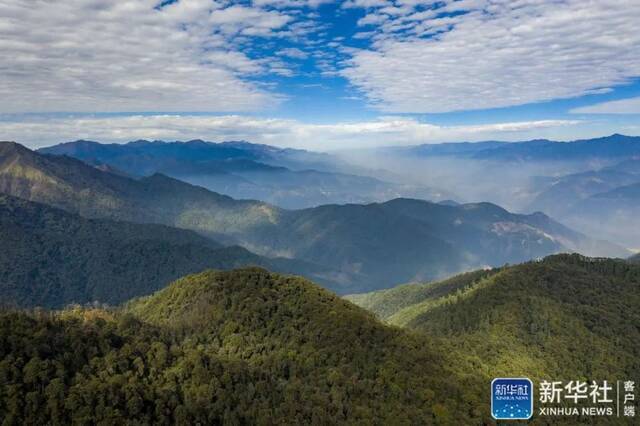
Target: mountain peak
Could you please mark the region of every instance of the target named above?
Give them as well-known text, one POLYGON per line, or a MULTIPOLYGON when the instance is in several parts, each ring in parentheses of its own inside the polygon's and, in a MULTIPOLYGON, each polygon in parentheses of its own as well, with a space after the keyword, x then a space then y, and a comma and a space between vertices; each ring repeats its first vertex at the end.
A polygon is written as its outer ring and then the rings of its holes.
POLYGON ((11 154, 18 153, 30 152, 30 150, 22 145, 16 142, 10 141, 0 141, 0 156, 7 156, 11 154))
POLYGON ((21 163, 24 162, 31 163, 36 160, 37 154, 32 151, 28 148, 18 143, 14 142, 2 141, 4 142, 0 142, 0 165, 11 164, 17 162, 21 163))
POLYGON ((303 278, 274 273, 260 267, 247 267, 228 271, 206 270, 200 273, 189 275, 148 297, 133 301, 128 305, 128 309, 151 323, 165 324, 175 326, 187 325, 191 327, 215 327, 216 323, 229 320, 231 316, 238 324, 249 323, 252 317, 259 317, 265 320, 265 315, 280 316, 290 319, 298 317, 309 311, 322 312, 321 307, 333 304, 335 309, 368 318, 368 314, 332 293, 303 278), (261 307, 267 304, 279 307, 267 315, 261 307), (194 312, 206 313, 194 319, 194 312))

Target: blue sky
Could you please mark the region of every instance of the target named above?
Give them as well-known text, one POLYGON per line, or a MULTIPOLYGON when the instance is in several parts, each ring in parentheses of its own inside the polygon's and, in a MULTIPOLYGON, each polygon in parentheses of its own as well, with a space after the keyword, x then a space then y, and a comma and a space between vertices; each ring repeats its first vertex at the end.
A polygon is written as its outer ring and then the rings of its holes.
POLYGON ((322 150, 359 147, 488 139, 517 140, 544 137, 565 140, 615 133, 640 134, 640 3, 603 0, 588 2, 573 0, 446 0, 440 1, 390 0, 262 0, 237 2, 222 0, 135 1, 79 0, 34 3, 29 0, 10 0, 0 3, 0 129, 0 139, 13 139, 33 147, 78 138, 117 142, 140 138, 182 139, 201 138, 212 140, 235 139, 322 150))

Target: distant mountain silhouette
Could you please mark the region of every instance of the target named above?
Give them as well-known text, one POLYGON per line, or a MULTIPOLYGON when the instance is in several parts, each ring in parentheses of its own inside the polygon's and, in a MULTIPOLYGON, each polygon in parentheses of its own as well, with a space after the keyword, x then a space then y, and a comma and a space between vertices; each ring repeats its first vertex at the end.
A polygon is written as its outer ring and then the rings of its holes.
POLYGON ((522 161, 549 160, 564 161, 582 161, 594 158, 607 159, 629 158, 640 155, 640 137, 628 136, 617 134, 611 136, 567 142, 558 142, 546 140, 538 140, 516 143, 511 143, 495 148, 481 151, 473 155, 475 159, 522 161))
POLYGON ((640 213, 640 192, 637 188, 640 183, 640 159, 631 159, 599 169, 556 177, 542 179, 532 185, 532 191, 539 187, 540 191, 528 208, 544 211, 568 224, 592 235, 596 235, 619 242, 633 248, 637 248, 640 240, 640 229, 637 225, 637 218, 640 213))
POLYGON ((385 182, 375 178, 360 176, 339 171, 340 161, 326 154, 240 142, 215 143, 195 140, 186 142, 136 141, 125 144, 104 144, 88 141, 76 141, 41 149, 41 153, 70 156, 94 165, 108 165, 131 175, 146 176, 160 173, 225 194, 242 199, 258 199, 287 208, 301 208, 333 203, 358 203, 387 200, 403 196, 433 200, 438 200, 451 194, 420 186, 385 182))
POLYGON ((553 141, 545 139, 539 139, 517 142, 486 141, 482 142, 440 143, 403 147, 386 148, 387 152, 414 157, 447 156, 480 160, 521 161, 582 161, 597 158, 611 159, 630 158, 640 156, 640 137, 617 134, 604 137, 564 142, 553 141))
POLYGON ((579 226, 588 232, 608 235, 618 241, 625 243, 629 247, 636 249, 640 243, 640 229, 639 225, 640 211, 640 181, 634 184, 618 187, 611 190, 595 194, 579 202, 568 211, 565 216, 567 220, 579 226))

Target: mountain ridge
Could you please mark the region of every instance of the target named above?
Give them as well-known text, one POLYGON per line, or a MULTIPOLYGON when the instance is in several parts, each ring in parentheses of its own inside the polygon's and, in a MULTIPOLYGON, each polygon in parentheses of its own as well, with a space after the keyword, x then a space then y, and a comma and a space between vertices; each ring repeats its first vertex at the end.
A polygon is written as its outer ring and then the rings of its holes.
POLYGON ((536 139, 510 142, 506 141, 450 142, 397 147, 382 148, 382 150, 391 153, 409 154, 419 156, 458 156, 462 158, 481 160, 507 160, 511 161, 538 160, 554 160, 569 161, 578 159, 583 160, 592 157, 618 158, 623 157, 631 158, 640 156, 640 136, 629 136, 615 133, 607 136, 588 139, 581 139, 569 141, 558 141, 546 139, 536 139))
POLYGON ((157 172, 237 198, 259 199, 286 208, 303 208, 333 203, 367 202, 382 201, 404 195, 436 200, 445 196, 454 197, 431 188, 415 185, 386 182, 377 177, 356 175, 340 159, 324 154, 301 150, 253 144, 246 142, 227 142, 215 143, 196 140, 183 142, 139 141, 122 144, 102 144, 90 141, 76 141, 39 149, 40 153, 71 156, 91 164, 105 164, 135 176, 147 176, 157 172))

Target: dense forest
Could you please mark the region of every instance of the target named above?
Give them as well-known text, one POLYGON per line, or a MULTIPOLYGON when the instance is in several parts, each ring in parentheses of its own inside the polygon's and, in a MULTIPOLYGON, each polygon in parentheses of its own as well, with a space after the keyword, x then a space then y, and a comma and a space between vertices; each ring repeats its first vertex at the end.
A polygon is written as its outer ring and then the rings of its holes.
POLYGON ((579 255, 555 255, 540 261, 463 275, 441 282, 402 286, 388 291, 350 297, 355 303, 368 307, 386 322, 406 327, 444 341, 459 358, 460 366, 465 364, 488 377, 509 377, 515 374, 524 374, 532 379, 555 377, 564 379, 611 378, 635 377, 640 369, 640 315, 637 308, 640 304, 640 267, 619 260, 586 258, 579 255), (449 292, 441 293, 442 288, 450 288, 449 292), (399 303, 406 296, 408 304, 399 303))
POLYGON ((417 306, 422 307, 426 304, 439 300, 443 297, 469 287, 477 283, 482 279, 499 272, 498 268, 475 271, 461 274, 444 280, 434 282, 405 284, 389 289, 368 293, 349 295, 345 296, 346 299, 374 313, 381 319, 396 325, 405 325, 391 318, 408 307, 410 311, 415 311, 417 306))
POLYGON ((452 380, 454 373, 439 350, 428 338, 379 324, 373 315, 300 278, 279 275, 255 268, 226 272, 207 272, 183 278, 155 295, 128 303, 120 309, 108 310, 74 308, 61 311, 3 312, 0 318, 0 417, 5 425, 40 424, 110 424, 131 421, 141 424, 431 424, 454 424, 489 421, 476 394, 481 383, 464 387, 466 379, 452 380))
POLYGON ((256 255, 240 247, 225 247, 194 232, 156 224, 139 224, 109 220, 89 219, 42 204, 0 194, 0 305, 20 307, 40 307, 59 308, 71 303, 94 303, 116 305, 137 296, 150 294, 182 276, 209 268, 228 269, 251 265, 263 266, 276 271, 301 273, 318 279, 326 286, 331 280, 322 280, 319 276, 325 269, 304 262, 288 259, 271 259, 256 255))
MULTIPOLYGON (((387 321, 402 323, 407 329, 382 324, 370 313, 301 278, 276 274, 256 267, 226 272, 207 271, 182 278, 159 292, 110 309, 72 307, 59 311, 3 311, 0 315, 0 417, 5 425, 40 424, 109 424, 131 422, 138 424, 446 424, 457 425, 490 423, 488 382, 495 376, 527 376, 533 379, 628 379, 639 371, 640 335, 637 308, 640 298, 640 267, 619 261, 560 255, 537 262, 465 274, 439 283, 403 287, 380 294, 359 297, 375 309, 384 306, 383 299, 389 296, 398 312, 382 311, 387 321), (412 303, 401 303, 404 294, 412 303)), ((576 418, 535 418, 533 424, 575 424, 576 418)), ((617 418, 601 418, 598 422, 620 424, 617 418)))

